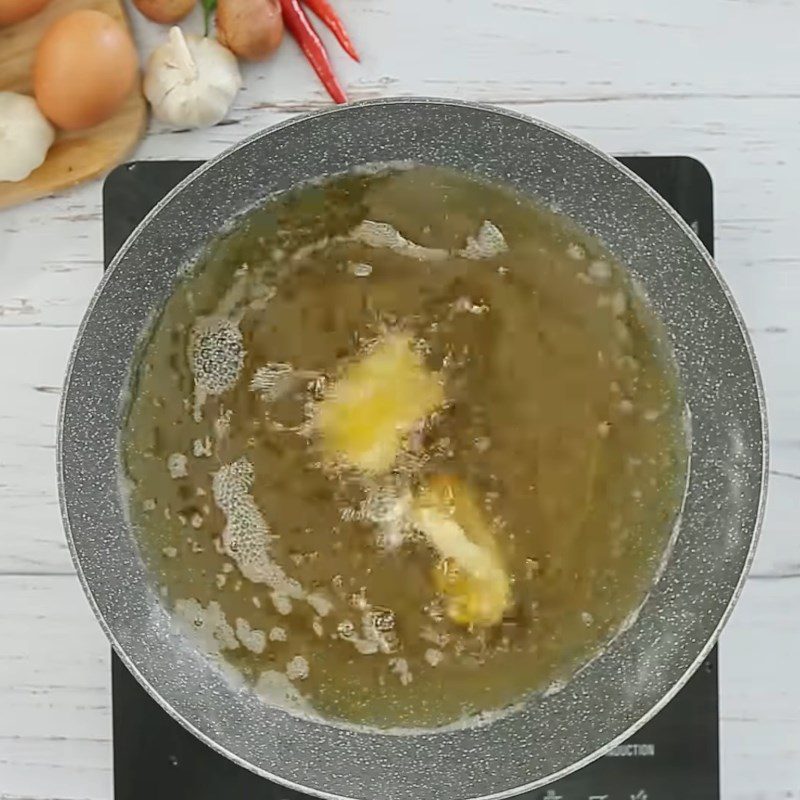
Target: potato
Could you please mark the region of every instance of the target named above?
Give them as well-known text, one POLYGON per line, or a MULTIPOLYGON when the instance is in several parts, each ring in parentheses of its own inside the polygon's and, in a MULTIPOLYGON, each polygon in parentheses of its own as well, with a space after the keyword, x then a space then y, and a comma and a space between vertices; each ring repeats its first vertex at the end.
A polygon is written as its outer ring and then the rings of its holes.
POLYGON ((242 59, 254 61, 265 60, 277 49, 282 39, 284 26, 279 0, 218 0, 216 16, 217 38, 225 46, 242 59))
POLYGON ((195 5, 195 0, 133 0, 134 4, 139 11, 149 19, 155 22, 165 24, 172 24, 184 18, 191 12, 195 5))

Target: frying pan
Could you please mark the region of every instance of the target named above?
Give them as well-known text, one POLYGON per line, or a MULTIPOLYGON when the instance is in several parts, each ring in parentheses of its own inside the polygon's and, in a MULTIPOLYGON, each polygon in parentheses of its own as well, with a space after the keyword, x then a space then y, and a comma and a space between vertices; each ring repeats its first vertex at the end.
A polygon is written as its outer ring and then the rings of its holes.
POLYGON ((500 798, 539 786, 581 767, 630 735, 673 696, 707 654, 738 597, 753 552, 765 499, 766 425, 762 392, 750 342, 729 292, 702 244, 661 198, 622 165, 567 133, 505 111, 456 102, 418 99, 368 102, 294 119, 251 137, 194 172, 153 209, 120 250, 98 288, 82 324, 71 358, 60 412, 58 474, 64 524, 77 571, 96 615, 120 658, 162 707, 209 745, 241 765, 286 786, 323 797, 392 800, 500 798), (137 346, 170 295, 186 263, 231 220, 267 197, 302 182, 369 163, 407 161, 447 166, 506 184, 568 215, 601 240, 641 284, 665 326, 678 366, 691 418, 691 465, 681 522, 666 564, 633 623, 559 692, 533 696, 510 713, 475 727, 406 734, 360 730, 312 721, 263 704, 251 691, 236 687, 174 628, 139 555, 120 493, 120 436, 126 393, 137 346))

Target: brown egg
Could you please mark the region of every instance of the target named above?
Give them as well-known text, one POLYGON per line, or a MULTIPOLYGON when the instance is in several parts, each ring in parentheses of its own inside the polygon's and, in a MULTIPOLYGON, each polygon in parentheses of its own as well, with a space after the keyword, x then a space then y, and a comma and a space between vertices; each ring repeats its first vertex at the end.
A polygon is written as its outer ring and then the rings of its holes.
POLYGON ((43 113, 56 125, 67 130, 81 129, 95 125, 109 118, 118 110, 136 83, 138 67, 138 57, 130 36, 123 26, 106 13, 85 9, 72 12, 54 22, 45 33, 37 48, 33 70, 34 95, 43 113))
POLYGON ((164 24, 174 23, 182 19, 190 13, 196 4, 196 0, 133 0, 135 6, 143 15, 153 21, 164 24))
POLYGON ((10 25, 21 21, 39 12, 50 0, 0 0, 0 27, 10 25))

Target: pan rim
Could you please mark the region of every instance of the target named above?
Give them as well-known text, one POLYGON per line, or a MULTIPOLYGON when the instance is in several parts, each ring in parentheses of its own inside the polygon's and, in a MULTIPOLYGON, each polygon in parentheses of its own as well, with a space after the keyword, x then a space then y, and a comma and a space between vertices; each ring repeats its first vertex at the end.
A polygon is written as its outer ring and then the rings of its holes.
POLYGON ((754 379, 761 424, 761 473, 753 529, 743 567, 722 613, 709 638, 689 667, 667 693, 642 717, 604 746, 571 765, 543 778, 514 788, 480 796, 486 800, 498 800, 539 787, 564 776, 589 763, 627 738, 656 714, 671 700, 707 656, 739 597, 751 565, 761 530, 767 495, 769 452, 766 406, 763 387, 752 344, 740 311, 718 268, 693 231, 655 191, 625 166, 573 135, 547 123, 510 111, 483 104, 436 98, 383 98, 320 111, 286 120, 273 127, 254 133, 207 162, 178 184, 149 212, 118 251, 98 286, 78 330, 75 344, 70 355, 58 417, 57 474, 61 513, 71 557, 83 589, 107 637, 125 665, 148 692, 174 718, 209 746, 242 766, 286 787, 334 800, 356 800, 345 795, 323 791, 292 781, 254 765, 227 749, 183 717, 142 674, 105 619, 79 557, 71 524, 65 486, 67 480, 64 470, 64 436, 66 409, 77 354, 88 322, 104 289, 125 257, 151 221, 183 190, 230 155, 265 137, 312 119, 333 115, 352 113, 353 109, 389 105, 430 105, 472 109, 533 124, 572 142, 613 167, 657 203, 700 255, 732 312, 739 330, 754 379))

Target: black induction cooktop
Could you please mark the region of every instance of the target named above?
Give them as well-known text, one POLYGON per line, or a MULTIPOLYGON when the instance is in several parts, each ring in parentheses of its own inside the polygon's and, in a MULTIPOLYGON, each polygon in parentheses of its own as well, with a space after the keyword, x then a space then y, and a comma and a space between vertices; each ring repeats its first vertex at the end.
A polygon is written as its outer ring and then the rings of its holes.
MULTIPOLYGON (((717 653, 715 649, 680 692, 660 713, 629 740, 589 766, 560 781, 520 796, 521 800, 719 800, 719 750, 717 653)), ((300 800, 306 796, 262 779, 208 748, 158 706, 114 655, 112 660, 114 800, 300 800)), ((141 218, 176 184, 201 164, 195 161, 130 162, 110 173, 104 184, 104 246, 106 266, 141 218)), ((627 157, 619 159, 658 191, 694 229, 709 250, 713 252, 712 180, 703 165, 688 156, 664 157, 627 157)))

